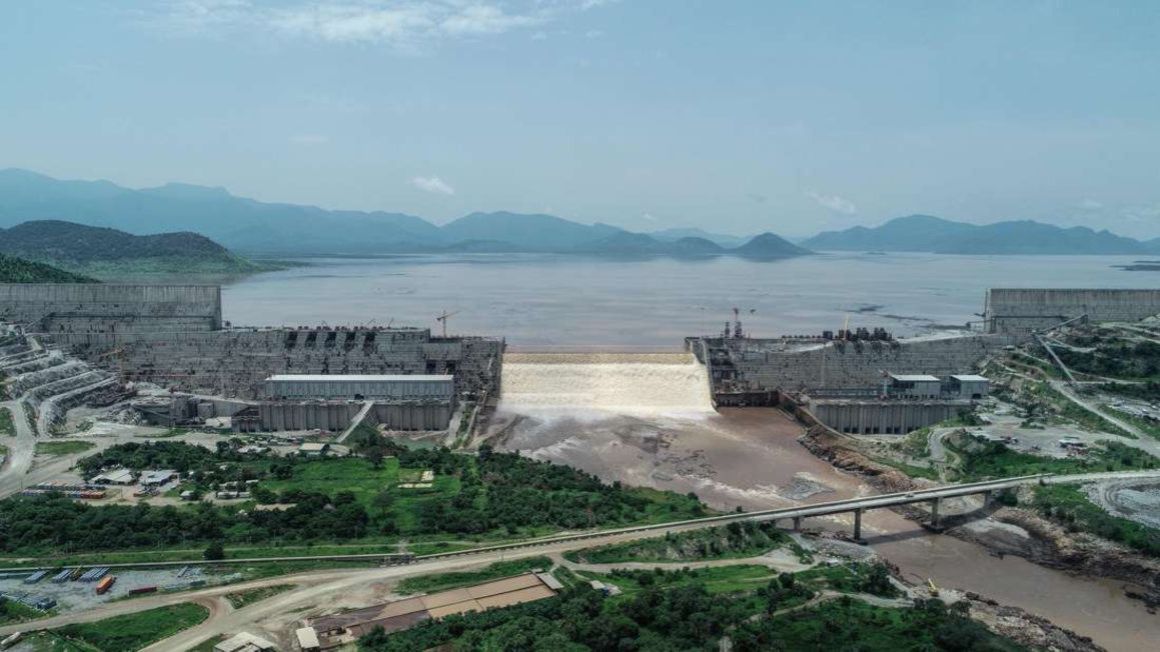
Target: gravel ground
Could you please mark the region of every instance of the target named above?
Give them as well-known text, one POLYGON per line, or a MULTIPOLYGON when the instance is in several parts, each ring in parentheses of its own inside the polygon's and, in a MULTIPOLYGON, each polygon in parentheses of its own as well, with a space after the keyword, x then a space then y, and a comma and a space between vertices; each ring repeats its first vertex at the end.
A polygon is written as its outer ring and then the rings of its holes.
POLYGON ((1085 492, 1092 501, 1114 515, 1132 520, 1154 528, 1160 528, 1160 484, 1154 480, 1123 480, 1093 483, 1085 487, 1085 492))
POLYGON ((16 595, 25 594, 37 597, 51 597, 57 601, 56 612, 61 613, 85 610, 115 600, 124 598, 131 589, 152 586, 164 586, 185 583, 199 579, 213 580, 215 576, 203 574, 201 570, 195 568, 180 579, 177 576, 180 569, 150 570, 119 570, 109 573, 117 578, 112 588, 102 596, 95 593, 96 583, 78 582, 52 583, 51 578, 55 573, 50 571, 48 577, 33 585, 27 585, 19 578, 0 579, 0 592, 16 595))

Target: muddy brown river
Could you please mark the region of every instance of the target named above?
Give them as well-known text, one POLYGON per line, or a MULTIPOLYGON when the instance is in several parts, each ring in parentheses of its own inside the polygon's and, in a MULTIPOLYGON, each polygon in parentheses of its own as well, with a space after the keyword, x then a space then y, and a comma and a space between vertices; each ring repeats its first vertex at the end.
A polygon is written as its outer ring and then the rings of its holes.
MULTIPOLYGON (((784 413, 771 409, 731 409, 713 413, 673 417, 655 409, 639 414, 618 415, 594 410, 521 409, 519 414, 501 412, 493 428, 502 434, 503 446, 540 459, 576 466, 604 479, 682 492, 694 491, 709 505, 720 510, 768 508, 851 497, 874 492, 865 483, 813 456, 795 440, 803 430, 784 413)), ((1091 638, 1110 650, 1154 649, 1160 636, 1160 617, 1148 614, 1142 604, 1126 597, 1120 582, 1075 577, 1010 556, 998 558, 980 546, 945 535, 935 535, 890 510, 874 510, 864 516, 864 534, 873 548, 916 583, 931 578, 937 585, 973 591, 1005 604, 1018 606, 1091 638)), ((807 521, 807 527, 849 528, 849 516, 807 521)))

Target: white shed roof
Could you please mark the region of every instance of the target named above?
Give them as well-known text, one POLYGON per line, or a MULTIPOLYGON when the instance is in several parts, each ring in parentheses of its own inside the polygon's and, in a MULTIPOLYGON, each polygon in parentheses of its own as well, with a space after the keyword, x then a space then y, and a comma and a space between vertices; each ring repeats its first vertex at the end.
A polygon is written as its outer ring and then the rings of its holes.
POLYGON ((913 374, 909 375, 905 374, 888 374, 891 379, 903 382, 941 382, 939 378, 933 375, 917 374, 913 374))
POLYGON ((301 649, 319 648, 320 645, 316 630, 312 627, 304 627, 296 630, 295 632, 298 644, 301 649))
POLYGON ((110 483, 132 482, 134 477, 132 471, 126 468, 119 468, 108 471, 97 476, 92 480, 99 481, 103 480, 110 483))
POLYGON ((953 375, 950 377, 961 382, 989 382, 989 379, 980 375, 966 374, 962 375, 953 375))

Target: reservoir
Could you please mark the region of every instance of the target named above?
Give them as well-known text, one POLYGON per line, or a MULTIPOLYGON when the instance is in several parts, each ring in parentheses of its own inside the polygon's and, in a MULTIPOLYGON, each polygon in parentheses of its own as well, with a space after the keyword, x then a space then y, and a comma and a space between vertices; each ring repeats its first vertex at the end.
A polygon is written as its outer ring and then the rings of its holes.
POLYGON ((1112 267, 1134 261, 1128 256, 957 256, 907 253, 831 253, 767 262, 722 257, 694 260, 663 258, 626 261, 566 255, 501 254, 481 255, 414 255, 371 258, 311 258, 306 266, 249 276, 223 287, 224 318, 237 325, 276 326, 280 325, 363 324, 441 328, 434 318, 445 310, 454 314, 448 321, 448 333, 503 336, 517 348, 581 350, 676 350, 685 336, 718 332, 737 306, 746 331, 759 335, 814 333, 841 328, 848 317, 852 326, 885 327, 897 336, 923 332, 939 326, 963 326, 981 313, 987 287, 1155 287, 1160 273, 1128 272, 1112 267))

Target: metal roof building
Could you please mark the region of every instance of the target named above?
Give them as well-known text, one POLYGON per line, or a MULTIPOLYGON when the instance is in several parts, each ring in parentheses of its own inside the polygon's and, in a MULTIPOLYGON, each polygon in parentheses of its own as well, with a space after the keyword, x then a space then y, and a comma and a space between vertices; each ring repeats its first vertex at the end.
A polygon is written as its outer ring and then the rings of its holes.
POLYGON ((938 398, 941 393, 942 382, 937 376, 922 374, 892 374, 888 375, 890 382, 888 393, 892 396, 902 398, 938 398))
POLYGON ((454 396, 454 376, 450 375, 273 375, 265 380, 265 390, 268 397, 278 399, 298 400, 313 399, 342 399, 391 401, 430 400, 451 401, 454 396))

